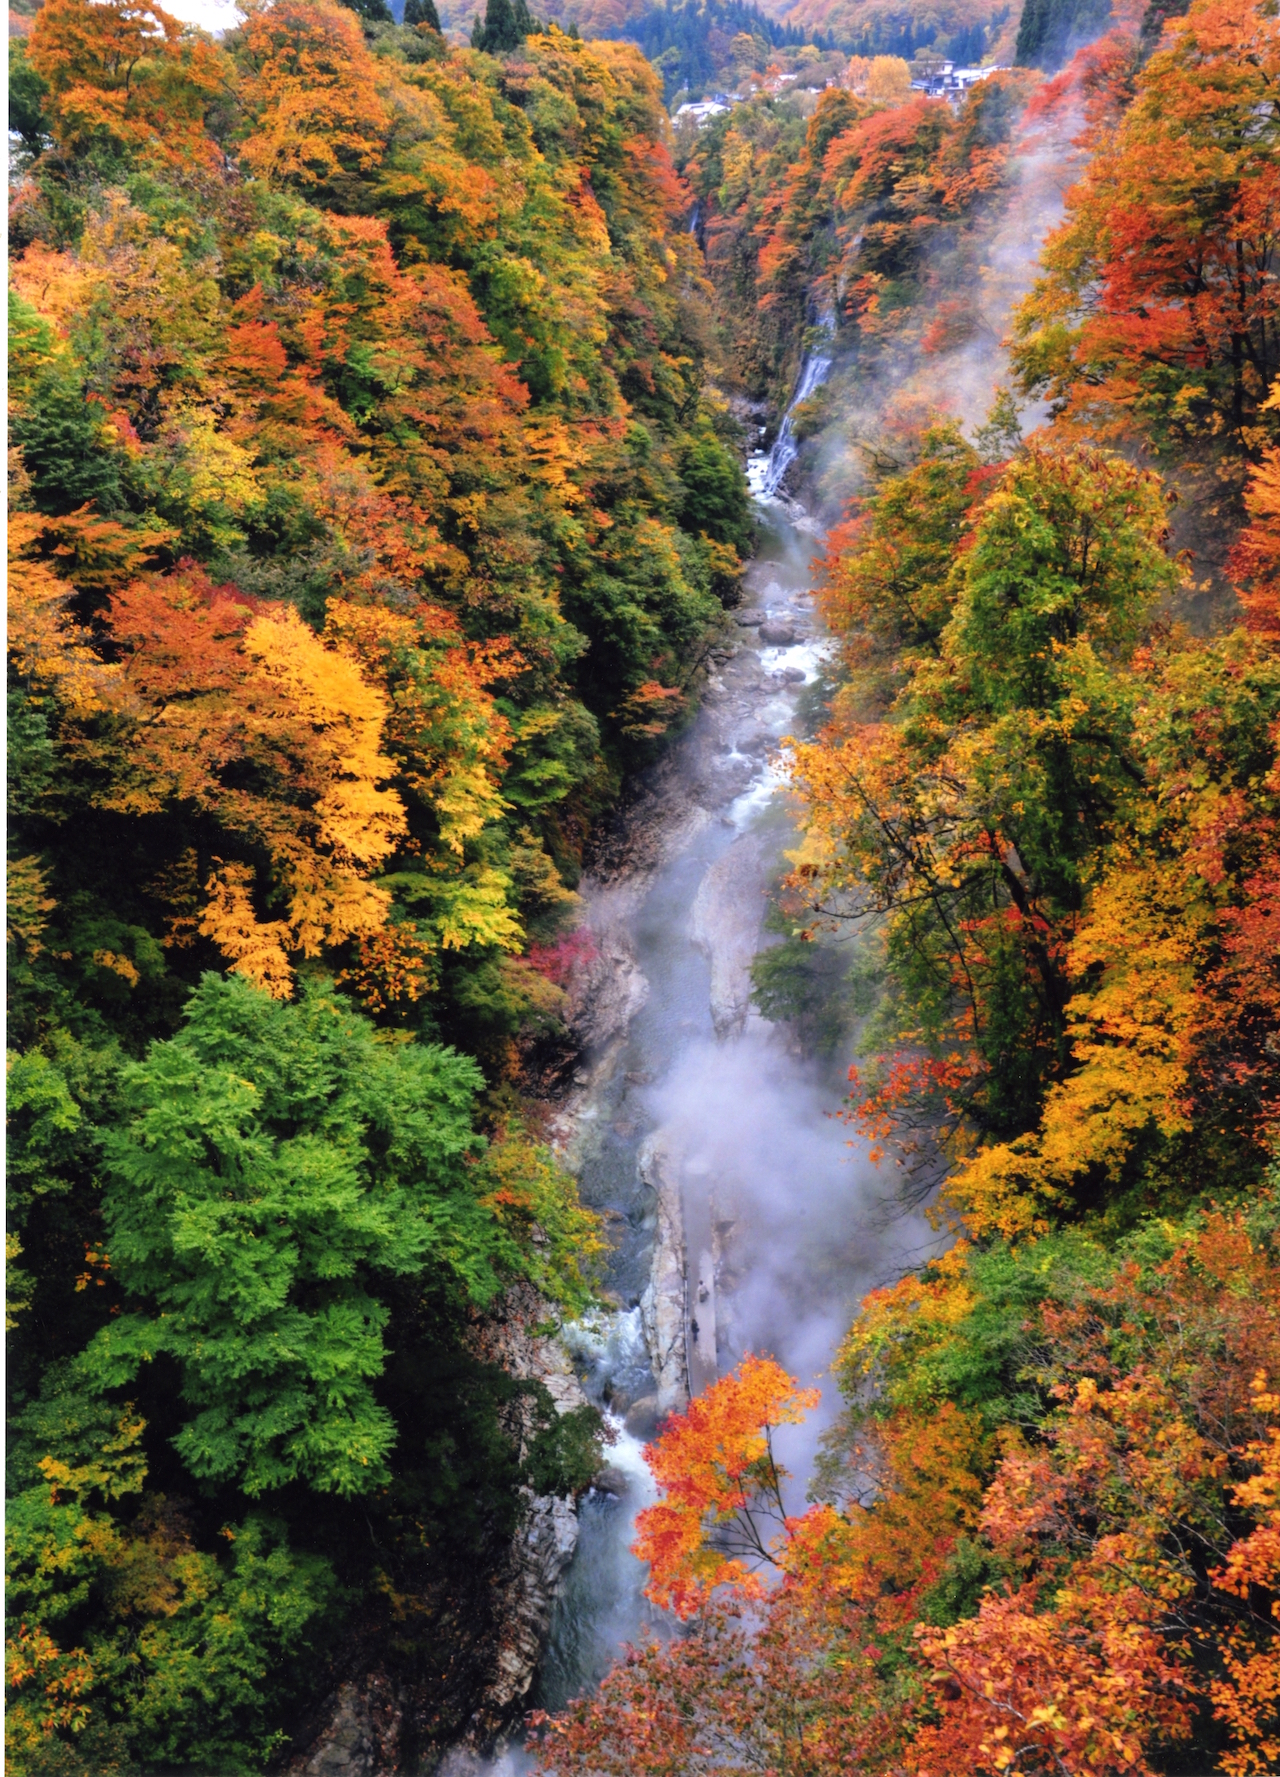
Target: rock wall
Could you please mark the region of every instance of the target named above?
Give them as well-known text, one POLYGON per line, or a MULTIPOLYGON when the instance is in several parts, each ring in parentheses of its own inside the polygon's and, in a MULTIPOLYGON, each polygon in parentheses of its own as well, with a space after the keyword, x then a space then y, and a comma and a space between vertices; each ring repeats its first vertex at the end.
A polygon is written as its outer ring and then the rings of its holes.
MULTIPOLYGON (((478 1748, 486 1747, 513 1719, 530 1688, 545 1643, 559 1583, 578 1543, 578 1518, 573 1500, 528 1494, 528 1514, 512 1543, 505 1569, 496 1582, 504 1601, 502 1631, 495 1651, 493 1676, 478 1698, 467 1740, 478 1748)), ((588 1403, 566 1352, 557 1339, 537 1330, 551 1319, 551 1306, 528 1284, 518 1284, 506 1292, 497 1307, 477 1322, 473 1339, 476 1354, 518 1380, 536 1380, 545 1385, 561 1415, 588 1403)))
POLYGON ((722 1038, 738 1034, 744 1027, 751 1012, 751 965, 762 944, 762 930, 765 902, 760 883, 765 872, 765 860, 771 849, 765 834, 748 832, 734 842, 721 858, 707 869, 692 905, 690 935, 693 943, 707 955, 711 964, 711 1011, 716 1035, 722 1038))
MULTIPOLYGON (((457 1774, 477 1767, 480 1758, 519 1715, 544 1647, 559 1582, 577 1544, 578 1520, 573 1500, 529 1493, 519 1529, 489 1571, 473 1574, 474 1595, 420 1599, 424 1634, 445 1643, 426 1678, 392 1667, 380 1652, 384 1636, 376 1633, 349 1651, 346 1672, 317 1712, 285 1768, 293 1777, 421 1777, 448 1768, 457 1774)), ((539 1331, 552 1317, 552 1306, 525 1282, 511 1287, 471 1329, 473 1354, 517 1379, 543 1382, 561 1414, 586 1403, 566 1352, 555 1339, 539 1331)))

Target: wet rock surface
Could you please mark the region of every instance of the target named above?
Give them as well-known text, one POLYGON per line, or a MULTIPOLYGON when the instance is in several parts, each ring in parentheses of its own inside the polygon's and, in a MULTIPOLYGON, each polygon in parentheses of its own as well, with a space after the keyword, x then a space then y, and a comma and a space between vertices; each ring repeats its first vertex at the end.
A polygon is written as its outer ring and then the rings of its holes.
POLYGON ((753 831, 740 836, 704 876, 692 906, 690 937, 709 958, 711 963, 710 1005, 716 1035, 725 1037, 743 1029, 751 1008, 751 963, 761 946, 764 903, 759 884, 771 852, 776 849, 764 835, 753 831))
POLYGON ((687 1308, 685 1279, 686 1261, 682 1198, 678 1157, 656 1136, 643 1145, 638 1162, 639 1174, 656 1196, 656 1222, 650 1280, 640 1302, 645 1336, 656 1380, 655 1415, 658 1420, 685 1407, 689 1398, 686 1345, 687 1308))

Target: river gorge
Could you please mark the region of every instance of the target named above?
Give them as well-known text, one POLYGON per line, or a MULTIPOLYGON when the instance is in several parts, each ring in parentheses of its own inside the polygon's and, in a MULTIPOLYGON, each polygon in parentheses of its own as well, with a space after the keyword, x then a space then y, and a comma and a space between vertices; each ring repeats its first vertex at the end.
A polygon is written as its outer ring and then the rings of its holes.
MULTIPOLYGON (((749 463, 761 533, 728 643, 715 662, 693 727, 640 788, 583 890, 593 954, 576 989, 587 1052, 557 1126, 563 1157, 578 1176, 582 1199, 605 1218, 612 1242, 605 1288, 617 1307, 563 1333, 588 1397, 602 1408, 614 1440, 600 1482, 579 1502, 577 1546, 561 1582, 529 1706, 553 1711, 595 1687, 626 1644, 672 1632, 673 1620, 644 1600, 645 1569, 630 1551, 636 1513, 655 1496, 642 1448, 658 1423, 750 1351, 771 1353, 807 1386, 823 1386, 823 1406, 801 1427, 782 1428, 777 1445, 800 1503, 820 1435, 836 1409, 826 1372, 853 1307, 864 1293, 918 1260, 932 1237, 922 1222, 885 1216, 885 1183, 838 1115, 848 1055, 807 1056, 787 1026, 768 1023, 752 1005, 750 962, 769 941, 764 916, 794 838, 781 755, 786 738, 821 719, 828 649, 810 593, 811 561, 822 532, 800 504, 769 493, 764 453, 749 463)), ((522 1745, 510 1744, 480 1769, 510 1777, 530 1768, 522 1745)), ((460 1753, 444 1770, 477 1768, 460 1753)))

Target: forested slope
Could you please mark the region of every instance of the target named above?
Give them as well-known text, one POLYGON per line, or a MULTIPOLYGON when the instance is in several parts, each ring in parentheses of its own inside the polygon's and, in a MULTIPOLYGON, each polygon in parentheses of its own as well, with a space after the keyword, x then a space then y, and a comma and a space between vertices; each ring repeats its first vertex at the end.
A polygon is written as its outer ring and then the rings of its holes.
MULTIPOLYGON (((573 1062, 563 988, 580 948, 574 890, 593 823, 689 715, 751 540, 737 429, 719 387, 778 405, 819 323, 834 347, 831 380, 796 417, 806 490, 830 520, 819 597, 840 650, 825 727, 792 754, 802 829, 756 989, 770 1018, 857 1034, 846 1114, 902 1201, 932 1206, 942 1256, 866 1300, 834 1364, 844 1399, 801 1516, 787 1516, 770 1434, 811 1410, 812 1396, 757 1356, 670 1423, 651 1453, 663 1498, 640 1522, 652 1591, 688 1632, 638 1651, 544 1735, 555 1773, 1267 1774, 1280 1766, 1280 1306, 1276 1154, 1280 997, 1280 378, 1275 232, 1280 193, 1280 27, 1265 0, 1198 0, 1182 18, 1134 14, 1050 82, 1028 67, 991 77, 960 108, 897 91, 828 89, 813 109, 757 95, 669 156, 658 77, 633 47, 535 31, 495 3, 489 54, 315 0, 273 0, 221 44, 123 0, 47 0, 11 62, 22 159, 12 215, 9 716, 9 1757, 15 1773, 260 1772, 283 1763, 350 1661, 377 1662, 421 1708, 408 1756, 427 1756, 464 1727, 496 1570, 527 1493, 581 1488, 598 1465, 597 1423, 478 1357, 475 1319, 517 1285, 564 1314, 584 1304, 603 1234, 542 1142, 542 1095, 573 1062)), ((945 15, 951 31, 1013 26, 979 8, 945 15)))
POLYGON ((581 1306, 600 1234, 540 1141, 534 1092, 573 1059, 561 1015, 575 884, 590 823, 691 706, 750 532, 732 427, 711 386, 717 337, 652 72, 635 49, 544 34, 500 60, 314 0, 262 5, 223 43, 125 0, 48 0, 11 59, 23 158, 11 219, 9 862, 10 1763, 13 1771, 263 1770, 342 1662, 373 1646, 436 1700, 424 1731, 447 1737, 468 1701, 467 1650, 483 1625, 490 1565, 509 1544, 525 1488, 579 1489, 595 1464, 590 1413, 558 1419, 546 1394, 479 1362, 468 1337, 474 1315, 521 1278, 564 1307, 581 1306))
MULTIPOLYGON (((850 438, 860 487, 828 541, 820 597, 842 651, 828 726, 792 754, 803 832, 756 981, 762 1008, 812 1033, 816 996, 839 983, 860 1038, 846 1113, 906 1202, 931 1204, 942 1256, 865 1300, 835 1360, 845 1415, 827 1435, 804 1515, 788 1517, 772 1436, 815 1403, 769 1359, 751 1357, 663 1430, 650 1456, 664 1496, 639 1522, 652 1596, 681 1612, 689 1633, 616 1666, 598 1698, 545 1725, 544 1766, 551 1772, 1011 1773, 1271 1773, 1280 1761, 1280 1299, 1276 1151, 1280 1034, 1280 668, 1275 221, 1280 185, 1280 28, 1268 5, 1196 0, 1183 19, 1102 38, 1053 84, 995 78, 957 115, 921 102, 875 111, 829 93, 800 143, 765 106, 717 124, 689 174, 708 202, 711 274, 758 297, 738 349, 763 389, 785 366, 815 281, 862 410, 850 438), (917 405, 933 342, 972 311, 964 272, 1016 200, 1015 171, 1067 117, 1083 160, 1011 326, 1012 380, 981 425, 941 349, 932 408, 917 405), (1018 409, 1045 400, 1048 420, 1022 437, 1018 409), (844 944, 842 970, 809 961, 844 944)), ((814 440, 847 423, 832 398, 814 440)))

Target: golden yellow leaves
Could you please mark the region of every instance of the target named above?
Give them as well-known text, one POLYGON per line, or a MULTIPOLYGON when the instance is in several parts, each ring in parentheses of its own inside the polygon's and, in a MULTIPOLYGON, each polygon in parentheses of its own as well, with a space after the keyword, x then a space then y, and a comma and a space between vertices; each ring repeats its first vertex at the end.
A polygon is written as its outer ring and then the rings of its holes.
POLYGON ((215 860, 218 867, 205 886, 210 897, 199 924, 200 934, 212 940, 233 971, 242 974, 278 999, 291 996, 293 972, 286 953, 292 933, 287 921, 259 922, 250 895, 255 872, 245 864, 215 860))
POLYGON ((388 739, 407 787, 434 810, 443 846, 460 859, 467 843, 500 817, 507 806, 498 789, 511 740, 510 724, 496 707, 489 688, 495 679, 518 669, 518 659, 505 644, 466 644, 449 615, 425 605, 413 617, 333 598, 328 605, 326 635, 351 652, 369 678, 385 686, 388 703, 388 739))
POLYGON ((1069 1078, 1049 1088, 1039 1129, 1008 1143, 987 1147, 960 1166, 945 1192, 973 1231, 1016 1238, 1045 1228, 1048 1208, 1095 1168, 1115 1181, 1138 1138, 1149 1129, 1169 1137, 1191 1126, 1185 1103, 1198 1002, 1195 965, 1209 913, 1181 865, 1146 863, 1121 855, 1094 892, 1086 919, 1067 951, 1070 976, 1085 984, 1066 1009, 1074 1066, 1069 1078))
POLYGON ((73 586, 59 577, 48 560, 36 555, 37 542, 50 525, 40 514, 17 512, 9 516, 8 648, 14 671, 57 697, 64 703, 81 714, 99 707, 107 687, 119 671, 103 663, 89 644, 86 634, 68 615, 65 607, 74 594, 73 586))
POLYGON ((241 95, 256 125, 241 149, 245 161, 261 178, 312 186, 330 181, 346 167, 366 172, 380 162, 391 116, 377 90, 377 69, 353 12, 323 0, 276 0, 248 7, 245 33, 254 72, 244 83, 241 95))
POLYGON ((40 954, 44 946, 42 940, 48 917, 58 903, 48 892, 49 885, 45 868, 36 855, 9 859, 6 866, 6 942, 20 955, 29 960, 40 954))
POLYGON ((389 707, 383 694, 363 678, 354 659, 322 643, 292 609, 257 618, 245 631, 245 651, 258 662, 263 676, 281 690, 291 720, 299 718, 312 728, 317 748, 327 764, 328 787, 315 806, 320 840, 337 856, 368 867, 384 859, 405 829, 404 810, 395 792, 378 790, 375 785, 391 776, 392 762, 379 749, 389 707))

